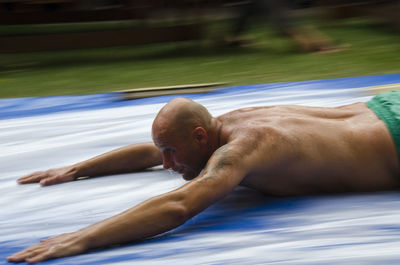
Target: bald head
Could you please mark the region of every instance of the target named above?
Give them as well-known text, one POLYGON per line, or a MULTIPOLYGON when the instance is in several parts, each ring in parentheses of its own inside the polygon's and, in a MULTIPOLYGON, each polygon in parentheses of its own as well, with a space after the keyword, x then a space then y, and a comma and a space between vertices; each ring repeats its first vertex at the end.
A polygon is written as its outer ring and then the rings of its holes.
POLYGON ((163 165, 165 169, 171 169, 182 174, 184 179, 189 180, 197 176, 205 166, 208 160, 219 144, 218 122, 217 119, 213 118, 205 107, 191 100, 183 98, 177 98, 172 100, 162 108, 154 120, 152 130, 153 141, 162 153, 163 165))
POLYGON ((212 120, 212 116, 205 107, 189 99, 185 98, 175 98, 168 103, 160 110, 153 123, 153 134, 156 132, 162 133, 177 134, 181 136, 185 136, 186 134, 191 132, 195 127, 201 127, 208 130, 211 125, 212 120))

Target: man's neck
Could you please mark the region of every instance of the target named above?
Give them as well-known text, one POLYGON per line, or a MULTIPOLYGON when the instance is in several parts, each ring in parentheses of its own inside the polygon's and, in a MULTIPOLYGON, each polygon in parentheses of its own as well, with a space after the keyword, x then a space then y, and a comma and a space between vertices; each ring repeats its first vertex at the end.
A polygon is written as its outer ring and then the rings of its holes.
POLYGON ((222 122, 215 118, 213 118, 209 136, 210 142, 210 147, 209 145, 210 151, 210 157, 214 152, 216 150, 223 145, 223 142, 221 138, 222 136, 222 122))

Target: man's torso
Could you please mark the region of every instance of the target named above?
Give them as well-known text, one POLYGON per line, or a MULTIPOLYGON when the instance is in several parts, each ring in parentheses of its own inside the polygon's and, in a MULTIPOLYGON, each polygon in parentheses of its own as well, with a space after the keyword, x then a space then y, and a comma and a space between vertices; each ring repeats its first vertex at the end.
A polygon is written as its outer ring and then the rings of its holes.
POLYGON ((235 141, 247 146, 253 146, 255 154, 251 160, 251 169, 245 177, 241 184, 269 193, 277 195, 296 195, 314 193, 333 192, 383 190, 396 188, 399 184, 398 178, 399 168, 397 154, 391 137, 384 123, 362 102, 336 108, 322 108, 295 106, 283 106, 252 108, 237 110, 218 117, 222 124, 222 138, 227 142, 235 141))

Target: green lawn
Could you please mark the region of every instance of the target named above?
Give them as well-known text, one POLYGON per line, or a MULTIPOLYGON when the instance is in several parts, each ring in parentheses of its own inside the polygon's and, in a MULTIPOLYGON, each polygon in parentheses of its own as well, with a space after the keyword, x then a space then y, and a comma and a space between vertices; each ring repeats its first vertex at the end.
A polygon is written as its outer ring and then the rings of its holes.
MULTIPOLYGON (((252 34, 260 44, 247 48, 217 47, 209 41, 178 43, 158 44, 143 46, 121 47, 18 54, 0 54, 0 97, 15 97, 78 94, 89 94, 135 88, 217 82, 225 82, 229 85, 237 85, 318 79, 393 73, 400 73, 400 40, 398 33, 366 21, 354 20, 320 28, 323 32, 341 44, 350 45, 347 49, 339 53, 317 54, 296 53, 291 42, 276 35, 268 26, 260 25, 252 29, 252 34)), ((213 32, 214 37, 220 33, 213 32)))

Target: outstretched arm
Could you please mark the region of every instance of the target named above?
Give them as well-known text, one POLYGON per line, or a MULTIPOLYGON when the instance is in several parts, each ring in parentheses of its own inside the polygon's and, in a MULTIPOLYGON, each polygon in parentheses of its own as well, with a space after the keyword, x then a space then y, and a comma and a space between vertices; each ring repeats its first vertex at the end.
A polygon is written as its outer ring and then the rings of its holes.
POLYGON ((80 177, 92 177, 113 174, 127 173, 145 169, 162 164, 162 159, 161 154, 157 147, 152 143, 144 143, 142 144, 135 144, 120 148, 95 157, 90 159, 70 166, 33 173, 20 178, 18 182, 22 184, 38 182, 43 186, 72 181, 80 177))
POLYGON ((38 244, 13 255, 7 259, 12 262, 26 261, 32 263, 49 259, 79 254, 94 248, 102 247, 145 239, 177 227, 193 216, 200 212, 233 190, 242 180, 246 170, 241 163, 240 156, 233 154, 228 146, 224 146, 216 151, 210 159, 202 174, 177 190, 150 199, 130 209, 115 216, 70 234, 65 234, 45 240, 38 244))

